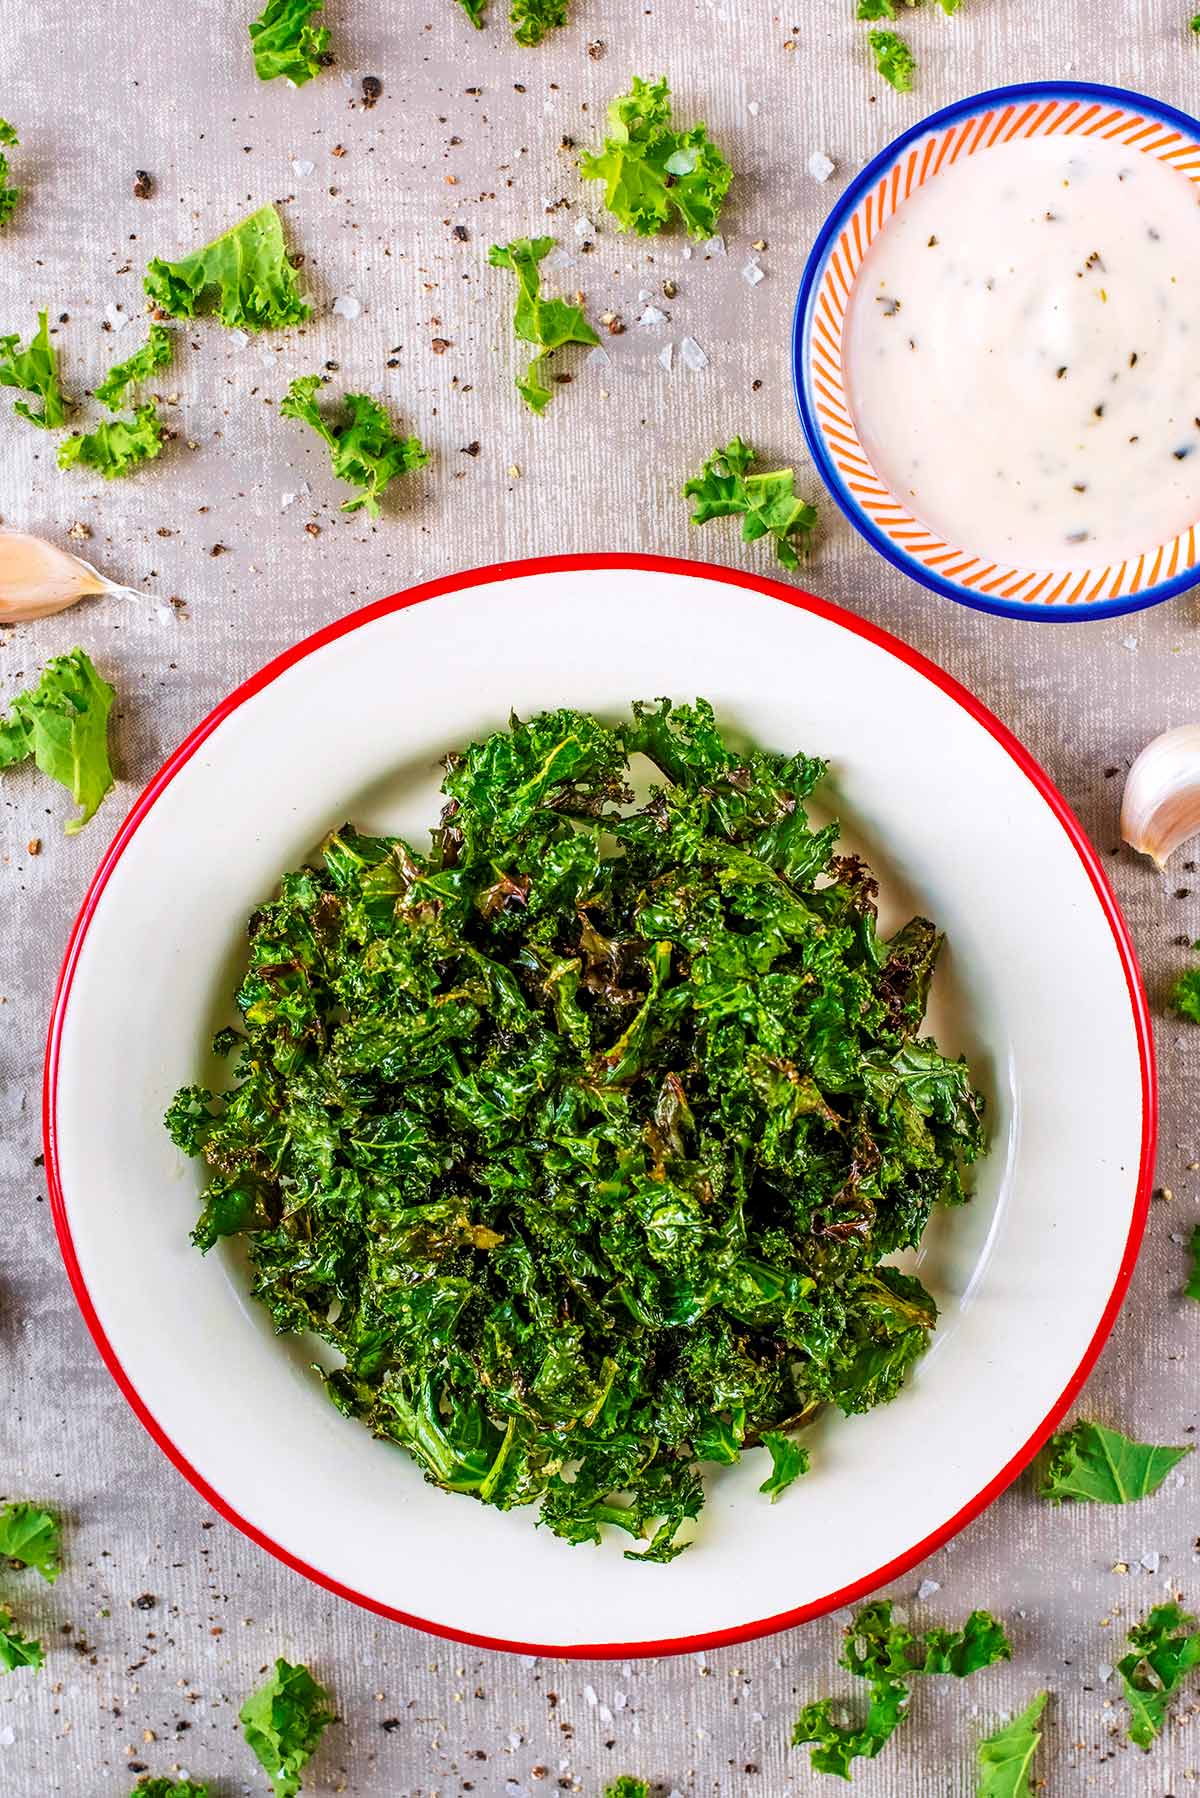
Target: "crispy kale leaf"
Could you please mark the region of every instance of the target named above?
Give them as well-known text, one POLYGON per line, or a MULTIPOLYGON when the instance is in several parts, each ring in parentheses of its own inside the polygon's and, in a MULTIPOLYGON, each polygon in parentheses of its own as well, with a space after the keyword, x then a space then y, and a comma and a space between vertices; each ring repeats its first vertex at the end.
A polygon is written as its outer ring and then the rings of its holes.
POLYGON ((887 30, 878 29, 870 31, 868 39, 878 73, 898 91, 906 92, 912 89, 912 79, 916 66, 916 60, 907 42, 896 33, 887 30))
POLYGON ((139 1780, 129 1798, 208 1798, 209 1786, 186 1779, 177 1781, 161 1776, 146 1776, 139 1780))
POLYGON ((248 26, 257 77, 264 81, 283 76, 297 88, 316 76, 329 59, 326 53, 330 38, 329 29, 314 27, 311 22, 313 15, 323 10, 322 0, 266 0, 263 13, 248 26))
POLYGON ((521 46, 530 47, 539 44, 551 30, 567 25, 568 0, 512 0, 510 20, 514 30, 515 41, 521 46))
POLYGON ((5 1605, 0 1604, 0 1670, 11 1672, 22 1667, 29 1667, 35 1670, 40 1669, 44 1662, 44 1653, 42 1645, 39 1641, 25 1637, 17 1627, 11 1612, 5 1605))
POLYGON ((605 1788, 604 1798, 650 1798, 650 1789, 647 1783, 631 1775, 622 1775, 605 1788))
MULTIPOLYGON (((1200 967, 1185 972, 1175 983, 1170 996, 1170 1004, 1175 1011, 1192 1021, 1200 1023, 1200 967)), ((1200 942, 1193 947, 1200 949, 1200 942)))
POLYGON ((10 172, 8 160, 4 152, 4 148, 17 147, 19 140, 16 130, 7 122, 0 117, 0 228, 4 225, 12 215, 21 191, 18 187, 8 185, 10 172))
POLYGON ((768 1430, 762 1433, 762 1443, 769 1451, 772 1463, 771 1472, 759 1488, 761 1492, 769 1495, 772 1503, 799 1477, 809 1470, 809 1451, 780 1431, 768 1430))
POLYGON ((95 468, 106 480, 122 477, 145 462, 157 458, 161 451, 164 429, 153 402, 148 402, 136 408, 131 419, 117 418, 101 422, 93 432, 73 435, 63 440, 58 447, 58 466, 64 470, 80 465, 95 468))
POLYGON ((553 394, 540 378, 539 367, 544 358, 565 344, 596 345, 600 340, 580 307, 557 298, 544 299, 540 292, 540 264, 555 245, 552 236, 532 239, 521 239, 504 246, 493 245, 489 254, 490 265, 509 268, 517 275, 518 291, 513 328, 518 338, 537 347, 538 352, 515 385, 533 412, 543 413, 553 394))
POLYGON ((885 1599, 861 1607, 848 1627, 839 1665, 869 1682, 867 1718, 858 1728, 838 1721, 839 1705, 831 1699, 819 1700, 803 1708, 791 1737, 794 1746, 813 1744, 810 1757, 813 1770, 851 1778, 850 1766, 856 1758, 875 1758, 906 1716, 910 1697, 908 1682, 915 1675, 950 1674, 961 1679, 998 1661, 1011 1659, 1011 1647, 1001 1625, 986 1611, 974 1611, 960 1631, 936 1627, 916 1636, 906 1624, 892 1622, 893 1604, 885 1599))
POLYGON ((318 410, 314 399, 322 378, 316 374, 294 379, 280 406, 280 414, 309 424, 328 444, 333 474, 361 490, 341 505, 344 512, 365 508, 373 518, 379 514, 379 498, 394 476, 426 467, 430 456, 416 436, 398 437, 386 413, 374 400, 363 394, 346 394, 344 401, 344 420, 331 426, 318 410))
POLYGON ((22 351, 18 334, 0 335, 0 386, 12 387, 39 396, 42 410, 36 411, 25 401, 14 402, 14 412, 41 428, 56 428, 66 420, 67 408, 58 377, 56 351, 49 338, 47 313, 38 312, 38 329, 26 349, 22 351))
POLYGON ((23 1501, 9 1504, 0 1514, 0 1557, 27 1567, 34 1567, 49 1584, 55 1583, 61 1571, 61 1551, 60 1524, 52 1512, 31 1503, 23 1501))
POLYGON ((1038 1496, 1057 1506, 1067 1499, 1110 1504, 1127 1504, 1155 1493, 1173 1467, 1192 1451, 1192 1446, 1160 1446, 1138 1442, 1102 1425, 1081 1419, 1068 1429, 1057 1433, 1050 1443, 1049 1456, 1038 1483, 1038 1496))
POLYGON ((744 1448, 764 1441, 777 1457, 770 1492, 800 1471, 792 1431, 827 1403, 853 1414, 892 1398, 927 1343, 937 1309, 918 1281, 887 1259, 919 1243, 934 1205, 963 1200, 962 1168, 983 1146, 980 1102, 965 1068, 919 1034, 939 933, 923 919, 881 938, 867 869, 836 854, 836 826, 814 827, 805 806, 824 764, 728 743, 708 706, 658 702, 613 727, 571 709, 520 721, 448 758, 442 817, 426 848, 341 827, 250 921, 249 964, 238 995, 242 1036, 224 1034, 230 1089, 184 1088, 166 1120, 180 1149, 203 1156, 209 1179, 196 1245, 243 1233, 258 1297, 281 1332, 317 1331, 345 1360, 327 1381, 335 1404, 407 1450, 433 1483, 502 1508, 539 1504, 541 1522, 568 1542, 599 1542, 607 1526, 628 1533, 642 1558, 664 1562, 681 1551, 704 1496, 698 1462, 736 1463, 744 1448), (658 771, 647 802, 633 806, 628 767, 636 754, 658 771))
POLYGON ((1042 1738, 1039 1724, 1049 1694, 1044 1691, 1037 1694, 1022 1713, 1006 1726, 978 1744, 979 1778, 975 1798, 1035 1798, 1029 1782, 1030 1766, 1042 1738))
POLYGON ((293 269, 287 259, 280 216, 273 205, 264 206, 238 223, 209 244, 174 263, 156 257, 149 262, 144 283, 146 295, 158 309, 171 316, 190 318, 201 312, 214 311, 223 325, 254 331, 295 325, 310 317, 311 309, 301 298, 293 269))
POLYGON ((300 1773, 313 1754, 326 1727, 337 1718, 330 1694, 315 1680, 305 1665, 292 1665, 280 1657, 267 1681, 245 1701, 239 1714, 246 1740, 270 1778, 276 1798, 294 1798, 301 1788, 300 1773))
POLYGON ((676 211, 691 236, 704 239, 714 235, 733 171, 717 146, 711 142, 703 122, 682 131, 672 124, 669 86, 665 78, 649 82, 635 76, 630 93, 615 98, 608 107, 608 133, 602 150, 581 157, 581 174, 605 182, 605 203, 623 229, 642 235, 658 234, 676 211))
POLYGON ((459 0, 459 4, 463 7, 472 23, 478 29, 484 29, 486 9, 489 0, 459 0))
POLYGON ((1184 1288, 1184 1295, 1190 1299, 1200 1302, 1200 1226, 1196 1226, 1193 1230, 1189 1246, 1192 1266, 1190 1274, 1184 1288))
POLYGON ((1196 1618, 1182 1611, 1175 1602, 1154 1607, 1147 1618, 1128 1632, 1129 1651, 1117 1664, 1131 1714, 1128 1732, 1131 1741, 1148 1751, 1163 1725, 1169 1704, 1189 1675, 1200 1663, 1200 1630, 1195 1628, 1196 1618))
POLYGON ((132 385, 148 380, 154 372, 170 363, 173 349, 170 331, 161 325, 151 323, 146 343, 128 358, 113 365, 108 374, 94 390, 96 398, 113 411, 119 411, 126 390, 132 385))
POLYGON ((79 648, 47 662, 37 687, 16 695, 0 720, 0 772, 31 757, 41 771, 67 788, 83 811, 66 822, 66 834, 76 834, 88 821, 114 783, 107 748, 108 716, 115 693, 98 674, 86 652, 79 648))
POLYGON ((701 474, 686 481, 682 496, 697 500, 691 522, 701 525, 716 517, 743 516, 743 541, 752 542, 768 534, 773 540, 778 561, 791 570, 798 568, 800 552, 806 549, 817 521, 816 509, 795 496, 793 470, 785 469, 769 473, 749 473, 757 453, 738 436, 723 449, 715 451, 705 462, 701 474))

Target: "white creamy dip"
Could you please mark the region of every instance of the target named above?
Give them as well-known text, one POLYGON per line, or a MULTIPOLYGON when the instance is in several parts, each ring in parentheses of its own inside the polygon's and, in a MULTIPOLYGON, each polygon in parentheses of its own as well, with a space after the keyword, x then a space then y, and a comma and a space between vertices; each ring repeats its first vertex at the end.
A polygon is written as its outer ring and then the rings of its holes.
POLYGON ((1049 136, 1020 140, 965 157, 926 182, 901 205, 869 247, 850 298, 842 341, 846 389, 860 439, 879 476, 921 521, 954 545, 1003 563, 1050 569, 1121 560, 1162 543, 1200 519, 1200 189, 1157 158, 1101 141, 1049 136))

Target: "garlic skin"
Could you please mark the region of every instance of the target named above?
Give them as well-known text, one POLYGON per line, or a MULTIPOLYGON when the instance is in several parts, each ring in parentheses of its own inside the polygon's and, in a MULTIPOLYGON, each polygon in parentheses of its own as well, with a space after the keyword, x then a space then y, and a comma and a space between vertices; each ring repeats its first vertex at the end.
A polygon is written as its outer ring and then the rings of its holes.
POLYGON ((1124 787, 1120 825, 1122 838, 1134 849, 1150 857, 1161 870, 1176 847, 1200 832, 1200 725, 1184 725, 1164 732, 1143 749, 1130 770, 1124 787))
POLYGON ((13 624, 45 617, 63 611, 89 595, 109 593, 138 598, 134 590, 110 581, 85 561, 31 534, 0 528, 0 624, 13 624))

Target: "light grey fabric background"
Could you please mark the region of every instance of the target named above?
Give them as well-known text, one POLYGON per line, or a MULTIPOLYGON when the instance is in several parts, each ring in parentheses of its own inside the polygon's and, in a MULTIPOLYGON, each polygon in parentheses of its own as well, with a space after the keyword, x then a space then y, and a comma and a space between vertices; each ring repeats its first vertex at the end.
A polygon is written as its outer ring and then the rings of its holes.
MULTIPOLYGON (((22 133, 12 166, 26 196, 0 243, 0 328, 29 332, 37 306, 50 308, 70 388, 78 394, 139 340, 143 262, 203 242, 257 203, 279 201, 318 316, 306 330, 244 342, 206 322, 189 331, 160 389, 173 436, 157 465, 114 485, 54 469, 54 443, 0 409, 0 514, 60 542, 77 519, 92 530, 86 554, 145 594, 0 633, 0 689, 14 691, 54 652, 82 641, 119 690, 119 789, 81 839, 63 839, 58 793, 23 771, 0 784, 0 1088, 3 1264, 0 1268, 0 1492, 52 1500, 67 1517, 67 1572, 52 1593, 27 1574, 2 1584, 50 1647, 45 1673, 0 1678, 0 1790, 11 1798, 120 1798, 139 1764, 208 1777, 218 1798, 264 1786, 234 1725, 241 1699, 276 1652, 310 1660, 341 1706, 305 1789, 388 1798, 599 1790, 623 1769, 682 1793, 774 1798, 824 1787, 786 1740, 799 1702, 839 1689, 836 1621, 704 1657, 624 1666, 540 1663, 458 1649, 373 1619, 312 1589, 211 1515, 143 1433, 98 1360, 69 1293, 53 1239, 40 1156, 38 1091, 44 1024, 69 921, 121 812, 172 746, 237 681, 314 626, 424 576, 529 553, 628 547, 770 567, 727 523, 693 531, 677 488, 714 445, 740 430, 816 498, 789 392, 788 324, 804 253, 838 185, 893 133, 954 96, 1003 81, 1065 73, 1138 86, 1194 110, 1200 105, 1200 42, 1188 35, 1189 0, 967 0, 954 21, 930 6, 904 24, 922 61, 916 93, 897 97, 872 76, 851 0, 573 0, 573 24, 537 51, 516 51, 502 17, 477 34, 452 0, 327 0, 338 64, 301 92, 255 83, 244 31, 252 0, 0 0, 0 110, 22 133), (617 236, 559 140, 592 141, 609 98, 636 72, 668 72, 683 115, 705 117, 737 168, 722 259, 684 258, 677 234, 646 244, 617 236), (552 230, 575 259, 554 278, 629 322, 606 370, 583 366, 538 422, 512 392, 511 284, 484 266, 491 241, 552 230), (386 400, 437 452, 429 475, 408 481, 377 524, 343 516, 322 446, 275 410, 288 379, 316 367, 386 400), (658 351, 690 333, 709 354, 704 372, 662 368, 658 351), (659 329, 636 327, 646 289, 671 315, 659 329), (814 150, 838 162, 826 188, 805 171, 814 150), (757 239, 766 279, 753 290, 741 273, 757 239), (373 111, 356 103, 365 73, 385 83, 373 111), (132 197, 135 169, 154 175, 152 199, 132 197), (338 295, 362 302, 355 320, 330 315, 338 295), (586 215, 597 227, 586 255, 576 228, 586 215)), ((1165 879, 1115 847, 1121 774, 1145 739, 1196 714, 1200 645, 1194 596, 1129 620, 1060 629, 985 619, 923 594, 875 560, 827 503, 809 585, 896 630, 980 693, 1041 758, 1106 856, 1138 943, 1156 1011, 1164 1107, 1159 1178, 1175 1197, 1155 1204, 1131 1297, 1083 1402, 1087 1412, 1155 1440, 1180 1442, 1196 1423, 1200 1313, 1179 1298, 1197 1200, 1199 1032, 1163 1016, 1163 993, 1200 927, 1200 885, 1177 863, 1165 879)), ((1009 1620, 1016 1661, 953 1691, 921 1690, 904 1737, 855 1781, 864 1798, 966 1798, 975 1737, 1045 1684, 1055 1693, 1040 1770, 1053 1797, 1181 1798, 1198 1778, 1200 1743, 1189 1700, 1151 1757, 1125 1746, 1114 1682, 1103 1677, 1130 1620, 1171 1590, 1199 1603, 1197 1478, 1189 1465, 1157 1500, 1127 1511, 1047 1511, 1022 1482, 904 1586, 940 1581, 927 1616, 951 1622, 986 1604, 1009 1620)), ((172 1295, 146 1291, 144 1305, 168 1336, 172 1295)))

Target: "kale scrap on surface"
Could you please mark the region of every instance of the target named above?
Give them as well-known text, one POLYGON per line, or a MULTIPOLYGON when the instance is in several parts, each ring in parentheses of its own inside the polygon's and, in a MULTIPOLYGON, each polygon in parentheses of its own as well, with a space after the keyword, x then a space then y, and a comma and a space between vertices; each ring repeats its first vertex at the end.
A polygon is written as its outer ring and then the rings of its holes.
POLYGON ((772 1497, 804 1469, 778 1440, 828 1403, 858 1413, 894 1397, 936 1323, 934 1299, 887 1258, 918 1244, 934 1206, 964 1199, 963 1168, 983 1147, 982 1102, 964 1062, 945 1057, 920 1030, 941 936, 922 918, 881 939, 868 868, 836 853, 837 825, 813 826, 804 805, 825 769, 818 759, 731 747, 705 702, 676 707, 663 699, 614 728, 569 709, 522 721, 447 759, 444 809, 427 850, 344 826, 251 917, 240 1030, 223 1030, 213 1047, 232 1058, 231 1090, 182 1089, 166 1117, 176 1143, 207 1161, 209 1180, 196 1245, 245 1231, 257 1296, 281 1332, 316 1331, 346 1360, 326 1378, 336 1405, 409 1451, 433 1483, 503 1508, 540 1502, 540 1521, 569 1542, 597 1542, 606 1523, 639 1538, 641 1559, 670 1560, 704 1501, 698 1462, 736 1462, 745 1447, 770 1445, 772 1497), (652 763, 657 782, 639 806, 629 786, 633 754, 652 763))

